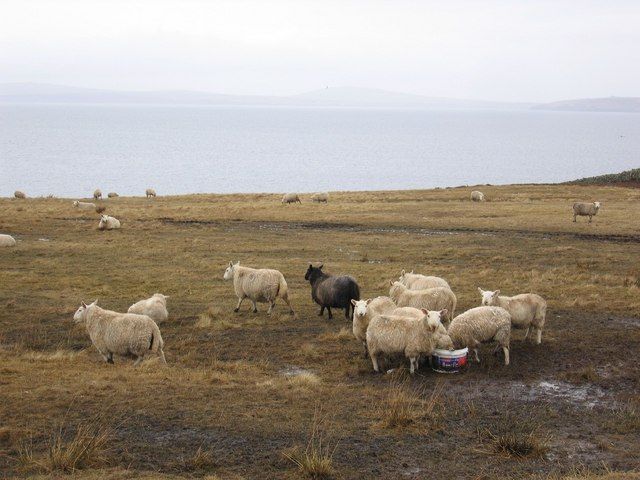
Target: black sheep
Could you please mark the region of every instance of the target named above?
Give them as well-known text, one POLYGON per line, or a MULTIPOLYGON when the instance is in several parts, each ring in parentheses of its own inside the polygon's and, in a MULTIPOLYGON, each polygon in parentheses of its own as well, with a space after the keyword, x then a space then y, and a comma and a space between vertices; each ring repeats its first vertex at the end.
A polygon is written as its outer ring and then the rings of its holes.
POLYGON ((304 279, 310 282, 312 289, 312 297, 315 302, 320 305, 320 310, 319 315, 322 316, 326 307, 328 311, 329 319, 333 319, 331 308, 345 308, 345 318, 351 319, 353 308, 351 300, 360 300, 360 290, 356 281, 353 277, 345 275, 341 276, 335 276, 327 274, 322 271, 323 265, 317 267, 309 266, 304 279))

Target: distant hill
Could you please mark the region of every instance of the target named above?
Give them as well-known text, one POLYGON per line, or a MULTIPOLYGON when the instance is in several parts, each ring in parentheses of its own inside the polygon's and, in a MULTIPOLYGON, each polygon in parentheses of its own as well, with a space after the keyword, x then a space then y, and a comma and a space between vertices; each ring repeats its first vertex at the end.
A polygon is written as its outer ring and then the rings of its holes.
POLYGON ((631 112, 640 113, 640 97, 608 97, 606 98, 578 99, 561 101, 534 105, 532 108, 538 110, 571 111, 608 112, 631 112))
POLYGON ((0 84, 0 103, 24 104, 45 103, 90 104, 171 104, 202 105, 245 105, 347 107, 413 108, 432 109, 525 109, 531 107, 531 103, 514 103, 429 97, 424 96, 373 89, 350 87, 334 87, 288 96, 229 95, 204 92, 175 90, 159 91, 119 91, 30 83, 0 84))
POLYGON ((640 168, 638 168, 615 174, 609 174, 584 178, 565 183, 572 184, 599 185, 615 185, 633 187, 640 187, 640 168))

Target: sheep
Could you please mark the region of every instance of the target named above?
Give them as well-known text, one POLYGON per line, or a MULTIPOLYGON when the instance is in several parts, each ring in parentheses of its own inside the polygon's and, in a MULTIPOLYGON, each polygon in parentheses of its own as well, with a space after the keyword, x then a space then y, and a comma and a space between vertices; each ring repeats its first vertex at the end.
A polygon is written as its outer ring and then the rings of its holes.
POLYGON ((73 204, 74 207, 83 210, 95 210, 96 206, 96 204, 91 202, 88 202, 74 201, 73 204))
POLYGON ((411 290, 401 283, 392 281, 389 295, 398 307, 405 307, 424 308, 430 310, 441 310, 446 309, 448 312, 447 321, 451 321, 455 313, 455 309, 457 304, 457 299, 454 293, 448 287, 438 287, 419 290, 411 290))
POLYGON ((379 372, 379 355, 384 354, 390 355, 403 353, 410 360, 410 373, 413 374, 419 363, 419 359, 422 354, 430 356, 435 348, 453 349, 453 344, 451 339, 441 323, 441 318, 448 312, 442 311, 428 311, 423 309, 421 318, 410 317, 391 314, 375 316, 371 321, 367 330, 366 336, 368 352, 375 372, 379 372))
POLYGON ((482 298, 481 304, 487 306, 494 306, 501 307, 508 311, 511 317, 512 327, 518 329, 527 328, 524 339, 528 338, 531 328, 537 333, 536 344, 541 344, 542 330, 545 324, 547 304, 545 300, 540 296, 534 293, 522 294, 511 297, 503 296, 499 296, 501 290, 491 291, 485 291, 478 287, 478 290, 482 298))
POLYGON ((166 306, 166 299, 170 297, 156 292, 152 297, 145 299, 139 301, 130 306, 127 312, 148 316, 158 324, 159 324, 167 320, 168 316, 168 312, 166 306))
POLYGON ((96 189, 93 194, 93 198, 96 200, 101 199, 102 197, 102 193, 100 189, 96 189))
POLYGON ((14 246, 16 245, 16 241, 11 235, 5 234, 0 234, 0 247, 9 247, 14 246))
POLYGON ((105 230, 120 229, 120 221, 114 217, 106 215, 101 215, 101 217, 98 228, 100 230, 105 230))
POLYGON ((107 196, 109 198, 115 198, 119 197, 118 193, 114 192, 109 192, 107 196))
POLYGON ((487 306, 479 306, 471 309, 455 317, 449 326, 448 333, 456 349, 467 347, 474 351, 476 361, 479 362, 478 349, 481 343, 495 340, 497 343, 494 354, 501 346, 503 350, 505 359, 505 365, 509 365, 509 348, 511 325, 511 318, 508 312, 503 307, 487 306))
POLYGON ((17 199, 26 199, 26 195, 24 192, 20 191, 15 191, 14 193, 14 197, 17 199))
POLYGON ((431 276, 427 276, 420 274, 416 274, 412 271, 408 273, 403 269, 398 281, 407 287, 411 290, 421 290, 430 288, 441 287, 451 288, 447 281, 441 277, 431 276))
POLYGON ((589 216, 589 223, 593 222, 592 221, 592 217, 598 214, 601 203, 596 201, 592 203, 586 203, 578 202, 573 204, 573 222, 577 222, 577 216, 589 216))
POLYGON ((269 303, 270 305, 267 313, 270 314, 275 306, 276 299, 281 298, 288 306, 292 315, 297 318, 289 299, 288 286, 286 281, 283 275, 280 271, 272 269, 257 269, 240 266, 240 262, 234 263, 230 262, 223 275, 223 280, 233 280, 234 290, 238 298, 238 302, 234 312, 238 312, 242 302, 246 297, 253 303, 253 313, 257 313, 257 303, 269 303))
POLYGON ((149 316, 127 313, 120 313, 103 309, 98 306, 96 301, 88 305, 83 302, 73 316, 75 323, 84 322, 92 343, 107 363, 113 364, 113 354, 137 356, 134 366, 139 365, 149 353, 156 353, 165 365, 166 360, 163 350, 164 342, 157 324, 149 316))
POLYGON ((472 191, 470 197, 473 202, 481 202, 485 201, 485 197, 483 193, 479 191, 472 191))
POLYGON ((313 194, 311 198, 313 202, 320 203, 328 203, 328 193, 324 192, 320 192, 313 194))
POLYGON ((296 203, 301 203, 301 201, 297 193, 288 193, 283 196, 281 203, 285 204, 296 203))
POLYGON ((155 190, 150 188, 148 190, 147 188, 145 193, 147 198, 154 197, 154 198, 157 196, 155 190))
POLYGON ((366 342, 366 331, 370 321, 374 316, 387 313, 396 308, 395 303, 388 297, 384 296, 380 296, 373 299, 359 300, 352 299, 351 302, 353 306, 353 316, 352 327, 353 333, 356 339, 362 342, 364 346, 365 358, 368 356, 366 342))
POLYGON ((328 320, 333 318, 331 308, 345 308, 345 319, 351 320, 350 309, 353 309, 352 300, 360 300, 360 289, 356 281, 353 277, 346 275, 336 276, 324 273, 322 264, 318 267, 314 267, 310 264, 305 275, 305 280, 309 281, 312 289, 312 298, 320 307, 319 316, 322 316, 326 307, 328 314, 328 320))

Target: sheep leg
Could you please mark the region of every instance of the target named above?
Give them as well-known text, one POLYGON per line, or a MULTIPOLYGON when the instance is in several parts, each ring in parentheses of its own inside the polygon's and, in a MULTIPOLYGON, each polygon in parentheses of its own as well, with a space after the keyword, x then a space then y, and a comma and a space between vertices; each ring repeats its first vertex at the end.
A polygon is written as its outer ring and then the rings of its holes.
POLYGON ((474 353, 475 357, 475 361, 478 363, 480 363, 479 354, 478 355, 478 350, 477 348, 473 348, 474 353))
POLYGON ((593 216, 589 215, 589 222, 587 223, 591 223, 592 221, 592 217, 593 216))
POLYGON ((418 360, 417 357, 411 357, 409 358, 410 362, 410 374, 414 374, 416 368, 417 360, 418 360))
POLYGON ((328 318, 329 320, 333 319, 333 318, 332 314, 331 309, 330 307, 326 307, 328 312, 328 318))
POLYGON ((257 313, 258 312, 257 308, 257 304, 255 300, 252 300, 253 308, 253 313, 257 313))
POLYGON ((245 297, 239 297, 237 305, 233 312, 237 312, 236 313, 239 311, 241 304, 245 297))
POLYGON ((377 353, 371 352, 369 352, 370 357, 372 362, 373 368, 375 372, 379 373, 380 369, 379 370, 379 365, 377 355, 377 353))
POLYGON ((366 342, 363 342, 364 350, 364 358, 366 359, 369 355, 368 348, 366 342))
POLYGON ((351 318, 350 313, 350 308, 348 305, 345 309, 345 317, 348 321, 351 318))
POLYGON ((296 316, 291 304, 288 298, 288 296, 284 296, 283 299, 289 308, 292 315, 296 316))
POLYGON ((527 340, 528 337, 530 332, 531 326, 529 326, 526 331, 525 333, 524 340, 527 340))
POLYGON ((325 307, 323 306, 320 307, 319 316, 323 316, 324 311, 325 307))
POLYGON ((144 354, 139 356, 138 357, 134 363, 134 366, 138 366, 142 362, 144 358, 144 354))
POLYGON ((158 354, 161 360, 164 365, 168 365, 167 364, 166 360, 165 355, 162 348, 159 348, 158 350, 158 354))
POLYGON ((273 301, 272 303, 271 301, 269 308, 267 312, 270 315, 271 314, 273 309, 275 306, 275 301, 273 301))
POLYGON ((542 329, 538 327, 536 329, 537 336, 536 340, 536 344, 541 344, 542 329))
POLYGON ((105 359, 108 362, 106 363, 114 364, 113 357, 113 353, 111 352, 110 351, 105 359))
POLYGON ((505 366, 508 366, 510 361, 509 352, 509 348, 505 346, 502 347, 504 353, 505 359, 505 366))
POLYGON ((573 217, 573 221, 575 224, 577 220, 576 219, 576 214, 574 214, 573 217))

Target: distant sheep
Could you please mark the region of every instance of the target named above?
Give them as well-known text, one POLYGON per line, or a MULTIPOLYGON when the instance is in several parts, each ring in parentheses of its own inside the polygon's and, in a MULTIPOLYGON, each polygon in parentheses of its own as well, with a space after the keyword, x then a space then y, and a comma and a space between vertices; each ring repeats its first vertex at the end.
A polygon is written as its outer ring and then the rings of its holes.
POLYGON ((283 196, 281 203, 285 204, 296 203, 301 203, 301 201, 298 195, 299 194, 292 193, 288 193, 283 196))
POLYGON ((93 194, 93 198, 96 200, 101 199, 102 197, 102 193, 100 189, 96 189, 93 194))
POLYGON ((114 192, 109 192, 107 196, 109 197, 107 198, 115 198, 119 197, 118 193, 114 192))
POLYGON ((374 371, 379 372, 379 356, 383 354, 389 355, 402 354, 410 360, 410 371, 412 375, 418 366, 420 355, 430 356, 435 348, 452 349, 454 345, 442 324, 441 319, 445 312, 422 310, 423 314, 422 318, 418 319, 406 316, 392 315, 377 315, 371 321, 366 333, 367 347, 372 363, 374 371))
POLYGON ((420 290, 438 287, 445 287, 451 289, 447 281, 440 277, 432 276, 427 276, 420 274, 416 274, 412 271, 408 273, 403 269, 398 281, 411 290, 420 290))
POLYGON ((457 299, 454 293, 448 287, 438 287, 420 290, 411 290, 401 283, 397 282, 390 282, 391 286, 389 295, 398 307, 411 307, 430 310, 442 310, 446 309, 448 313, 446 319, 450 322, 455 314, 455 310, 457 303, 457 299))
POLYGON ((95 210, 98 214, 101 214, 106 211, 106 206, 101 204, 100 205, 96 205, 95 210))
POLYGON ((312 298, 320 307, 319 316, 322 316, 326 307, 328 314, 328 318, 333 319, 332 315, 331 308, 345 308, 345 318, 351 321, 350 309, 353 309, 352 300, 360 300, 360 289, 356 281, 353 277, 346 275, 340 275, 340 276, 328 274, 322 271, 323 266, 322 264, 318 267, 314 267, 310 264, 305 275, 305 280, 309 281, 312 289, 312 298))
POLYGON ((128 313, 132 313, 149 316, 152 319, 158 324, 166 321, 168 317, 168 313, 166 305, 166 299, 170 297, 157 293, 150 298, 138 301, 129 307, 128 313))
POLYGON ((24 192, 20 191, 15 191, 14 193, 14 197, 17 199, 26 199, 26 195, 24 192))
POLYGON ((511 297, 503 296, 499 296, 501 290, 491 291, 485 291, 478 287, 482 299, 481 301, 483 306, 494 306, 501 307, 508 311, 511 317, 512 328, 522 329, 526 328, 525 340, 528 338, 531 328, 537 333, 536 340, 537 345, 541 343, 542 330, 545 324, 547 304, 545 300, 540 296, 532 293, 522 294, 511 297))
POLYGON ((353 306, 353 316, 352 327, 353 333, 356 339, 363 343, 365 351, 365 356, 367 356, 366 337, 366 333, 370 320, 377 315, 389 313, 396 308, 396 304, 388 297, 384 296, 380 296, 373 299, 359 300, 352 299, 351 302, 353 306))
POLYGON ((165 365, 166 361, 163 350, 164 342, 157 324, 149 316, 127 313, 119 313, 99 308, 96 301, 89 305, 83 302, 74 315, 74 322, 79 323, 84 322, 92 343, 107 363, 114 363, 113 358, 114 354, 125 356, 130 355, 137 357, 134 365, 139 365, 149 353, 156 353, 165 365))
POLYGON ((328 193, 324 192, 321 192, 313 194, 311 198, 313 202, 320 203, 328 203, 328 199, 329 197, 328 193))
POLYGON ((74 201, 73 204, 74 207, 83 210, 95 210, 96 206, 96 204, 91 202, 88 202, 74 201))
POLYGON ((5 234, 0 234, 0 247, 9 247, 14 246, 16 245, 16 241, 11 235, 5 234))
POLYGON ((114 217, 106 215, 101 215, 101 217, 98 228, 100 230, 111 230, 120 228, 120 221, 114 217))
POLYGON ((154 197, 154 198, 157 196, 155 190, 150 188, 148 190, 147 188, 145 193, 147 198, 154 197))
POLYGON ((483 193, 479 191, 472 191, 470 197, 473 202, 481 202, 485 201, 485 197, 483 193))
POLYGON ((577 222, 577 216, 589 216, 589 223, 593 222, 592 221, 592 217, 598 214, 601 203, 600 202, 586 203, 578 202, 573 204, 573 222, 577 222))
POLYGON ((240 266, 240 262, 234 263, 230 262, 223 275, 223 280, 233 280, 234 289, 235 293, 238 298, 238 302, 234 312, 238 312, 242 302, 246 297, 253 303, 253 312, 257 313, 257 303, 269 303, 270 305, 267 313, 270 314, 275 306, 276 299, 281 298, 288 306, 291 314, 295 317, 295 313, 290 302, 288 292, 288 285, 283 275, 280 271, 271 269, 257 269, 240 266))
POLYGON ((497 342, 495 353, 501 346, 504 353, 505 365, 509 365, 509 351, 511 324, 511 318, 508 312, 501 307, 487 306, 481 306, 469 310, 455 317, 448 328, 448 333, 456 349, 467 347, 474 352, 476 361, 479 362, 478 349, 481 343, 493 341, 497 342))

